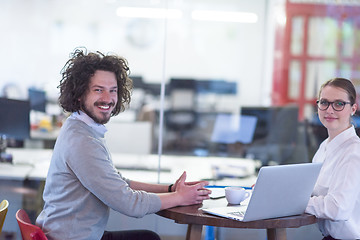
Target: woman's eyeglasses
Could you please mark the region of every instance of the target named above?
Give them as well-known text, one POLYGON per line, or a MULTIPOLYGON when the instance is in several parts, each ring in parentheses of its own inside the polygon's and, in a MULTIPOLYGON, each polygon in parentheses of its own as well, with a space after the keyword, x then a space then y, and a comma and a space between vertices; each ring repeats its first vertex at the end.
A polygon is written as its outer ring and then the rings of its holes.
POLYGON ((318 109, 324 111, 328 109, 330 105, 331 105, 334 110, 337 111, 341 111, 345 108, 346 104, 351 104, 350 102, 340 101, 339 100, 332 102, 330 102, 326 100, 319 100, 316 102, 317 104, 318 109))

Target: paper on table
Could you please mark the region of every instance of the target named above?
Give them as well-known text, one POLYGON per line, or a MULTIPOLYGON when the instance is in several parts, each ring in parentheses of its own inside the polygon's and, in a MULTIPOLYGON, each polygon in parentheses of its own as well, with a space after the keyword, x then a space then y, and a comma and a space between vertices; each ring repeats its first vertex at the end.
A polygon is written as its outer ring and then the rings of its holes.
POLYGON ((213 192, 209 195, 211 199, 216 199, 220 198, 225 197, 225 188, 208 188, 213 192))

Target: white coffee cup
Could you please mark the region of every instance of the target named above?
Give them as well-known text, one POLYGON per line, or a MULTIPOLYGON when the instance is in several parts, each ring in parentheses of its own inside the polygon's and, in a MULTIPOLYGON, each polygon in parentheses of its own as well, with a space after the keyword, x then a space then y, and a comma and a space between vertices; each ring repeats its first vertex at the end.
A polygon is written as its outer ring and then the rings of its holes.
POLYGON ((229 204, 236 205, 240 204, 243 201, 248 197, 249 197, 250 193, 245 190, 244 188, 240 187, 226 187, 225 190, 225 196, 229 204))

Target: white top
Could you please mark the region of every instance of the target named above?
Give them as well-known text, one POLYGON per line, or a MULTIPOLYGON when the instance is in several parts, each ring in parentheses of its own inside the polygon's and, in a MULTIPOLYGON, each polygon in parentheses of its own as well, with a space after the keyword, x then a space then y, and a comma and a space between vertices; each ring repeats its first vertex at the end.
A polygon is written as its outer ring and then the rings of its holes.
POLYGON ((311 198, 306 209, 307 213, 312 214, 321 219, 318 223, 320 230, 324 236, 330 235, 334 238, 341 239, 360 239, 360 140, 355 131, 354 126, 337 135, 330 143, 327 138, 320 146, 313 159, 313 162, 324 162, 311 198))

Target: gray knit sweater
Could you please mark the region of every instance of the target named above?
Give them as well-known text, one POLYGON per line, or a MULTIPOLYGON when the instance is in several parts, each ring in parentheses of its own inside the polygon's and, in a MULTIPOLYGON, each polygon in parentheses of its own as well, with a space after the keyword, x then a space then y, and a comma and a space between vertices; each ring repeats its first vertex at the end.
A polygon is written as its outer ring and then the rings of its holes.
POLYGON ((104 132, 98 130, 95 123, 89 124, 89 118, 86 114, 87 121, 75 118, 67 119, 61 130, 56 142, 46 182, 43 196, 45 203, 44 208, 37 219, 36 224, 41 227, 49 239, 61 240, 66 239, 100 239, 106 226, 109 215, 109 207, 128 216, 139 217, 159 211, 161 206, 160 198, 155 194, 132 190, 129 186, 130 180, 123 178, 114 167, 104 139, 104 132))

